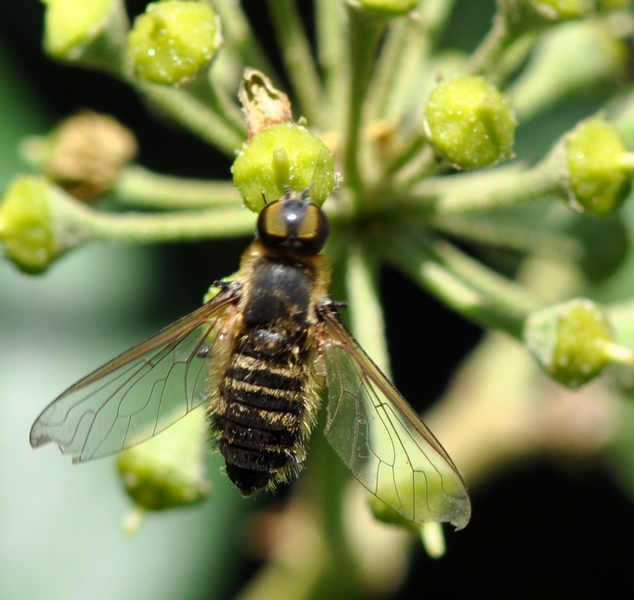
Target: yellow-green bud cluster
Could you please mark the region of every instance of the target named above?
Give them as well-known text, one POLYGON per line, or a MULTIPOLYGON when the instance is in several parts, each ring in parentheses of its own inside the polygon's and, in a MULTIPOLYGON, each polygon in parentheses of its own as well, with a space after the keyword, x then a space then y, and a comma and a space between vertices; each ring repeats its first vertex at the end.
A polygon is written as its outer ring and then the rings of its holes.
POLYGON ((612 356, 610 349, 612 342, 612 336, 605 312, 601 307, 587 299, 577 298, 561 304, 547 307, 530 315, 526 323, 524 337, 525 343, 540 363, 553 378, 567 387, 575 389, 595 378, 611 360, 612 356))
POLYGON ((482 78, 471 76, 461 76, 443 82, 432 91, 426 106, 426 127, 430 141, 455 167, 462 169, 474 169, 494 164, 512 154, 516 122, 514 114, 506 97, 496 88, 482 78))
POLYGON ((135 75, 140 78, 157 84, 180 84, 194 76, 209 64, 221 43, 219 22, 210 4, 179 1, 167 1, 147 5, 146 11, 136 19, 128 38, 127 51, 128 60, 135 75))
POLYGON ((302 126, 289 122, 275 124, 261 131, 243 146, 232 166, 233 179, 247 207, 254 212, 259 212, 265 204, 283 196, 287 186, 292 190, 298 192, 309 190, 310 198, 320 206, 332 191, 337 183, 333 156, 321 140, 302 126))

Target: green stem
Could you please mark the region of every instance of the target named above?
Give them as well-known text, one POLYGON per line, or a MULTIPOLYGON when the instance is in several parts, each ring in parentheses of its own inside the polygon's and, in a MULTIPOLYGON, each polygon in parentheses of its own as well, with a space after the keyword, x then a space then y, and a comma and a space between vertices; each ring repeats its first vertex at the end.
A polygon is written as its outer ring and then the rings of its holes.
POLYGON ((370 87, 368 98, 372 104, 369 114, 371 119, 384 120, 395 126, 399 125, 407 110, 413 94, 419 93, 417 84, 420 80, 420 74, 424 68, 430 45, 429 38, 424 24, 411 18, 404 17, 391 22, 386 39, 383 44, 380 57, 370 87))
POLYGON ((268 6, 281 48, 284 61, 295 92, 300 101, 303 114, 313 126, 324 127, 325 123, 324 114, 324 95, 320 80, 310 46, 299 15, 294 0, 268 0, 268 6))
POLYGON ((323 537, 321 572, 310 592, 305 596, 306 600, 321 600, 325 598, 350 598, 361 597, 361 577, 351 546, 346 525, 347 509, 349 505, 347 492, 350 481, 350 475, 337 454, 328 443, 321 431, 318 436, 313 436, 307 471, 307 481, 301 482, 306 485, 301 491, 306 501, 311 503, 318 516, 317 523, 323 537))
POLYGON ((385 242, 384 251, 389 260, 442 301, 467 318, 485 326, 504 331, 517 339, 521 339, 524 320, 529 313, 540 307, 540 303, 519 285, 501 276, 465 254, 447 242, 428 238, 413 228, 400 227, 385 242))
POLYGON ((503 9, 499 9, 494 19, 493 24, 487 35, 480 45, 472 55, 469 62, 469 73, 475 75, 485 75, 493 83, 497 83, 491 79, 491 75, 496 73, 496 67, 504 51, 515 39, 515 35, 509 26, 509 22, 503 9))
POLYGON ((537 34, 558 22, 543 16, 530 2, 500 2, 492 27, 484 40, 472 55, 469 64, 469 74, 485 76, 491 83, 501 87, 512 73, 517 70, 527 57, 537 38, 537 34))
POLYGON ((396 149, 389 169, 393 172, 400 170, 413 160, 420 156, 427 143, 427 139, 425 135, 416 132, 411 135, 409 139, 402 143, 401 147, 396 149))
POLYGON ((221 21, 223 38, 228 46, 235 50, 242 60, 243 64, 257 69, 267 74, 269 77, 279 79, 263 48, 258 42, 242 9, 242 3, 231 0, 214 0, 213 5, 220 17, 221 21))
POLYGON ((584 251, 581 243, 577 239, 562 233, 550 232, 529 223, 525 226, 508 225, 484 218, 456 217, 433 217, 427 223, 435 229, 456 237, 463 241, 471 241, 483 244, 537 255, 558 256, 577 261, 582 258, 584 251))
POLYGON ((541 163, 528 170, 522 164, 479 172, 432 178, 423 181, 413 187, 411 195, 405 197, 405 201, 417 203, 425 215, 436 216, 463 215, 496 210, 530 202, 556 199, 567 201, 569 196, 566 187, 567 174, 563 155, 564 149, 560 143, 541 163))
POLYGON ((241 204, 241 199, 233 183, 229 181, 208 181, 168 176, 150 171, 140 166, 129 166, 124 169, 118 177, 113 191, 117 194, 119 202, 139 207, 168 210, 179 209, 201 209, 222 206, 237 206, 241 204))
POLYGON ((377 284, 377 265, 368 255, 363 253, 361 247, 354 245, 348 249, 347 259, 346 282, 351 329, 360 344, 369 355, 384 372, 389 375, 390 371, 390 364, 385 333, 384 317, 377 284))
POLYGON ((61 245, 68 248, 83 242, 101 240, 128 243, 148 243, 190 241, 217 238, 227 238, 251 234, 254 229, 255 216, 242 207, 230 208, 219 208, 214 210, 191 212, 174 212, 158 214, 129 213, 123 214, 114 214, 97 212, 86 206, 78 203, 59 190, 53 194, 53 215, 61 245))
POLYGON ((360 172, 359 159, 360 137, 364 115, 365 103, 370 78, 374 65, 376 52, 379 42, 388 22, 386 17, 355 8, 347 3, 350 28, 350 72, 351 78, 348 99, 344 162, 346 177, 346 185, 355 190, 357 195, 356 202, 360 204, 363 194, 362 184, 363 180, 360 172))
POLYGON ((236 151, 241 145, 245 138, 238 133, 221 117, 196 98, 181 89, 169 87, 134 80, 130 81, 136 88, 148 101, 150 105, 165 113, 199 137, 213 146, 218 148, 229 156, 234 157, 236 151))
POLYGON ((449 169, 451 165, 447 159, 440 157, 428 141, 424 134, 419 134, 395 155, 394 163, 390 167, 394 175, 394 187, 406 190, 413 189, 421 181, 427 181, 431 178, 449 169))
POLYGON ((196 92, 200 92, 195 95, 203 104, 209 106, 213 112, 223 119, 226 125, 230 128, 242 139, 246 139, 246 127, 244 115, 238 105, 225 91, 215 73, 213 64, 211 70, 206 74, 204 85, 196 92))
POLYGON ((329 0, 316 0, 315 5, 316 20, 317 54, 320 67, 323 74, 324 90, 328 100, 329 112, 326 116, 330 129, 337 131, 342 131, 344 127, 346 90, 350 76, 346 42, 347 38, 346 27, 346 16, 342 3, 329 0))

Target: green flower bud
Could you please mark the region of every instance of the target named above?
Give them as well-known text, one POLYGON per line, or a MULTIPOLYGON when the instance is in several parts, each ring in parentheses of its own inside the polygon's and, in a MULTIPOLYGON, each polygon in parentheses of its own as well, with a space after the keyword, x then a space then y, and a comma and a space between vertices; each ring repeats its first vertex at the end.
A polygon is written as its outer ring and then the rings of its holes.
POLYGON ((505 96, 481 77, 463 76, 445 81, 433 90, 426 105, 426 127, 430 141, 443 154, 459 169, 472 169, 494 164, 503 159, 511 156, 516 125, 515 116, 505 96))
POLYGON ((321 206, 337 183, 333 156, 320 139, 302 126, 289 122, 273 125, 259 132, 243 146, 232 166, 233 179, 247 207, 254 212, 259 212, 266 203, 281 198, 285 192, 285 185, 297 193, 308 189, 312 200, 321 206))
POLYGON ((579 124, 566 138, 566 157, 569 176, 569 193, 571 202, 575 208, 599 216, 611 215, 624 201, 631 191, 631 179, 634 168, 630 155, 626 153, 625 145, 615 127, 601 117, 594 117, 579 124))
POLYGON ((220 23, 211 6, 205 3, 178 1, 167 1, 148 5, 145 13, 137 17, 128 38, 127 55, 133 71, 140 78, 157 84, 179 84, 192 77, 209 65, 221 42, 220 23))
POLYGON ((13 181, 0 204, 0 240, 4 245, 6 255, 24 272, 35 274, 44 271, 60 252, 53 230, 51 215, 51 186, 43 177, 21 176, 13 181))
POLYGON ((204 458, 206 446, 205 432, 207 427, 204 411, 196 410, 159 435, 142 444, 120 454, 117 458, 117 468, 126 491, 138 507, 148 510, 159 510, 197 503, 205 499, 209 495, 211 487, 205 476, 204 458))
POLYGON ((44 48, 49 55, 61 59, 71 59, 73 53, 78 53, 82 47, 88 44, 100 34, 106 26, 110 13, 119 7, 121 0, 42 0, 46 6, 44 36, 44 48))
POLYGON ((585 384, 600 374, 604 367, 614 360, 612 336, 605 312, 601 307, 587 299, 577 298, 564 303, 547 307, 530 315, 525 325, 524 342, 540 363, 553 378, 567 387, 575 389, 585 384))
POLYGON ((42 0, 47 6, 45 17, 44 42, 45 51, 55 59, 69 61, 93 69, 97 69, 109 72, 116 76, 121 76, 122 57, 125 41, 129 28, 129 21, 123 0, 42 0))
POLYGON ((388 14, 396 16, 406 14, 414 10, 418 4, 418 0, 357 0, 354 2, 349 2, 353 5, 358 7, 388 14))

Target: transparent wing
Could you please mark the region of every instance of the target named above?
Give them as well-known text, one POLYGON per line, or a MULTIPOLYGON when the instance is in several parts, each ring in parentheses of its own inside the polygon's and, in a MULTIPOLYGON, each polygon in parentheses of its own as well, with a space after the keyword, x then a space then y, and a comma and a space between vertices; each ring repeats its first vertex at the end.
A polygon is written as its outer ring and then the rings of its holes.
POLYGON ((451 458, 409 405, 344 327, 335 312, 325 312, 325 348, 323 352, 328 394, 328 416, 325 432, 327 439, 358 480, 374 495, 406 519, 419 524, 429 521, 450 522, 459 530, 469 522, 471 510, 470 501, 463 481, 451 458))
POLYGON ((53 401, 37 418, 30 431, 30 443, 35 448, 49 442, 57 442, 62 452, 73 455, 73 462, 89 461, 119 452, 151 438, 187 414, 206 400, 205 385, 210 370, 224 355, 222 346, 227 344, 230 336, 219 334, 236 299, 236 294, 226 290, 210 302, 110 361, 69 388, 53 401))

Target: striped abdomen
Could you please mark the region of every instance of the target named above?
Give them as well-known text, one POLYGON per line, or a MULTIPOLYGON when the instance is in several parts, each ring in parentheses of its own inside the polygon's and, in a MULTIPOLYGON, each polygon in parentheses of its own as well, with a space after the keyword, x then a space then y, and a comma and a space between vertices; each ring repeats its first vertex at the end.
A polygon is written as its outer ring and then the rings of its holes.
POLYGON ((263 260, 258 266, 246 298, 243 315, 244 329, 237 339, 221 384, 211 423, 221 453, 225 459, 227 474, 244 495, 248 495, 261 489, 274 487, 276 483, 290 480, 298 474, 306 455, 306 443, 314 423, 319 397, 310 373, 308 344, 309 328, 308 317, 311 298, 312 279, 310 269, 296 262, 263 260))
POLYGON ((305 399, 309 394, 306 370, 302 363, 306 357, 293 351, 287 335, 252 329, 239 341, 221 385, 218 410, 214 423, 221 453, 225 459, 227 474, 245 495, 292 478, 298 472, 305 457, 306 429, 304 422, 306 415, 305 399), (278 346, 275 356, 270 355, 271 346, 278 346))

